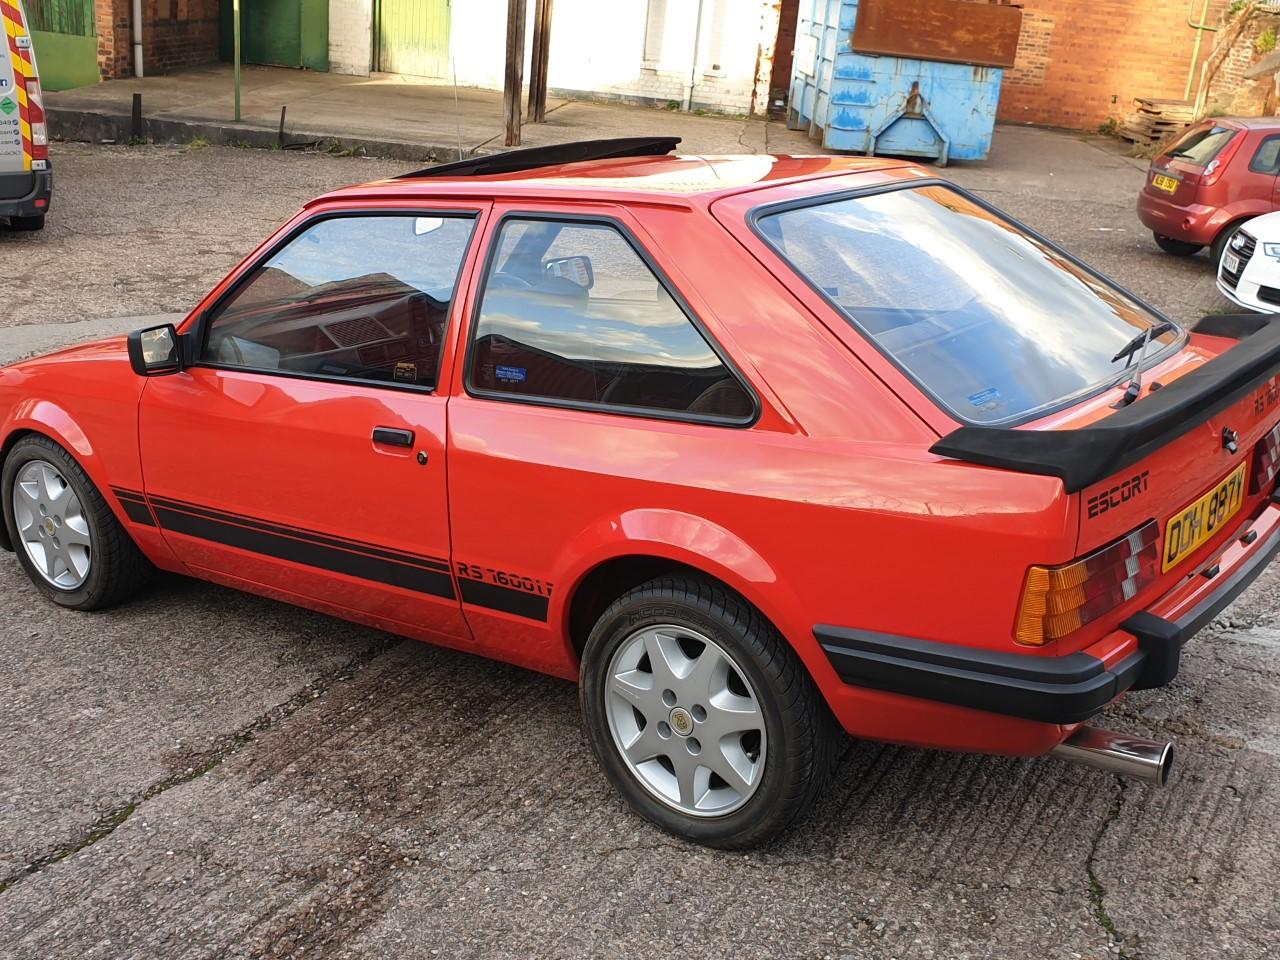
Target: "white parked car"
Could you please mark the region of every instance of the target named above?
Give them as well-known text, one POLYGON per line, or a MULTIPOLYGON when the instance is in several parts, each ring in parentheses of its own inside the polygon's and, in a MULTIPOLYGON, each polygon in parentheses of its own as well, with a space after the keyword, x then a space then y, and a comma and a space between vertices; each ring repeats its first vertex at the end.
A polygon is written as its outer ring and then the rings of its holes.
POLYGON ((1280 211, 1246 221, 1227 244, 1218 267, 1217 285, 1221 292, 1234 303, 1251 310, 1267 313, 1280 313, 1280 211))

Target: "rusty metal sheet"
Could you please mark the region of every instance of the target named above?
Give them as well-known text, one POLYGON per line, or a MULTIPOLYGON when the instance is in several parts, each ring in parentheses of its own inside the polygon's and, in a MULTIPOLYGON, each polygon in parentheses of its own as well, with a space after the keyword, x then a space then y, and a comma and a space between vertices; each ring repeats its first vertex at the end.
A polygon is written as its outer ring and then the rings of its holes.
POLYGON ((1013 67, 1022 21, 1022 8, 1002 4, 971 2, 967 0, 860 0, 852 40, 854 52, 997 67, 1013 67))

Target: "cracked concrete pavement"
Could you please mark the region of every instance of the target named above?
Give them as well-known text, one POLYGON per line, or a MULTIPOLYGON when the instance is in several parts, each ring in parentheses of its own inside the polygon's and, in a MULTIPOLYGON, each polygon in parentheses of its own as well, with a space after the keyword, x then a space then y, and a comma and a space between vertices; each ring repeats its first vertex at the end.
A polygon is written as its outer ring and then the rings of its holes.
MULTIPOLYGON (((1057 762, 966 756, 849 741, 829 790, 809 821, 770 850, 728 855, 679 842, 634 819, 606 786, 581 738, 573 685, 181 578, 164 577, 139 601, 102 615, 75 615, 41 602, 11 560, 0 556, 0 958, 424 957, 1097 958, 1272 957, 1280 940, 1280 570, 1267 573, 1185 651, 1182 673, 1171 687, 1130 695, 1100 719, 1115 729, 1177 740, 1178 767, 1167 791, 1057 762)), ((380 162, 235 150, 60 146, 58 203, 45 236, 0 239, 0 254, 19 279, 0 288, 0 360, 143 322, 97 318, 182 311, 310 193, 394 170, 380 162)), ((1157 252, 1131 212, 1142 169, 1105 144, 1043 131, 1001 127, 991 163, 945 170, 1183 320, 1221 307, 1205 257, 1177 261, 1157 252)))

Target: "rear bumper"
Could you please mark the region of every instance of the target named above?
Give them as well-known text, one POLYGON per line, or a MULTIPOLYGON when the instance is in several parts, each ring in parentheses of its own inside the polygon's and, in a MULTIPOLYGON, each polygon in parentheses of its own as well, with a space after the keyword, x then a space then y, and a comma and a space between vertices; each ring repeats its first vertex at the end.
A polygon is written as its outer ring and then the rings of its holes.
POLYGON ((51 205, 52 185, 52 170, 0 175, 0 217, 33 216, 47 213, 51 205), (37 206, 37 201, 43 201, 42 205, 37 206))
POLYGON ((1071 725, 1088 719, 1125 691, 1163 686, 1177 675, 1182 647, 1259 576, 1280 550, 1280 506, 1274 501, 1238 529, 1228 543, 1150 608, 1130 616, 1118 629, 1087 650, 1058 657, 983 650, 951 644, 821 625, 813 631, 840 679, 848 684, 1038 722, 1071 725))
POLYGON ((1227 218, 1219 207, 1197 204, 1181 205, 1151 194, 1144 190, 1139 196, 1137 207, 1138 216, 1143 225, 1155 233, 1181 241, 1205 245, 1211 244, 1227 218))

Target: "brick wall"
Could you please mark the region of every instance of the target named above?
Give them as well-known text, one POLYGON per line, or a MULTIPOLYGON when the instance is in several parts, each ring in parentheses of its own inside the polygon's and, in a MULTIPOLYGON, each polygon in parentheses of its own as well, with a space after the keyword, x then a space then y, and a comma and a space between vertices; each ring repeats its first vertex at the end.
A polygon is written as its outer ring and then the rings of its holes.
MULTIPOLYGON (((1023 0, 1024 23, 1015 66, 1005 74, 998 115, 1001 120, 1087 129, 1096 127, 1111 117, 1123 117, 1132 111, 1134 97, 1182 99, 1197 32, 1187 26, 1188 0, 1023 0)), ((1210 0, 1208 21, 1216 25, 1229 0, 1210 0)), ((1214 33, 1204 32, 1199 62, 1212 50, 1214 33)), ((1196 0, 1194 13, 1198 16, 1202 4, 1196 0)))
MULTIPOLYGON (((143 63, 146 74, 160 73, 217 60, 219 0, 143 0, 143 63)), ((131 0, 97 0, 96 19, 99 41, 99 67, 105 79, 129 77, 132 72, 131 0)))
POLYGON ((1273 79, 1257 80, 1245 79, 1245 73, 1262 55, 1257 52, 1256 45, 1259 37, 1269 31, 1280 33, 1280 13, 1258 11, 1229 36, 1229 45, 1222 51, 1220 61, 1214 65, 1205 100, 1206 109, 1213 114, 1262 115, 1266 110, 1267 102, 1274 83, 1273 79))

